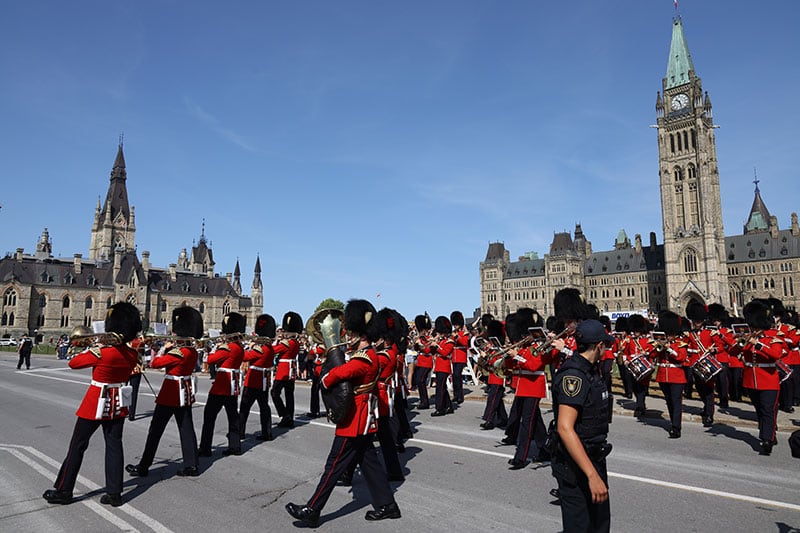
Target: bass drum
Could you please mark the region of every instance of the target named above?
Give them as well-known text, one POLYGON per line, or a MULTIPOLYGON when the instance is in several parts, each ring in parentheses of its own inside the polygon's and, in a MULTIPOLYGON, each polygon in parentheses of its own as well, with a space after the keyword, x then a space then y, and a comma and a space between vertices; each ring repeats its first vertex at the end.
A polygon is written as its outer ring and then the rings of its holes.
MULTIPOLYGON (((354 408, 354 393, 352 385, 349 381, 342 381, 329 388, 321 387, 321 397, 327 411, 327 418, 332 422, 338 424, 340 421, 345 420, 354 408)), ((328 351, 325 362, 322 366, 321 371, 321 376, 323 376, 333 369, 345 363, 345 353, 342 346, 335 346, 328 351)))

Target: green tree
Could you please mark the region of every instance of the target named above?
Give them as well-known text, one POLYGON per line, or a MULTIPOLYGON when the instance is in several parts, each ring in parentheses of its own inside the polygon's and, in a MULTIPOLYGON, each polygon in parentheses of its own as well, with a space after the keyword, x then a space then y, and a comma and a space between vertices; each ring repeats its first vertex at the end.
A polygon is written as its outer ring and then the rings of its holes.
POLYGON ((344 310, 345 306, 343 302, 332 298, 327 298, 320 303, 317 307, 314 312, 316 312, 322 309, 335 309, 344 310))

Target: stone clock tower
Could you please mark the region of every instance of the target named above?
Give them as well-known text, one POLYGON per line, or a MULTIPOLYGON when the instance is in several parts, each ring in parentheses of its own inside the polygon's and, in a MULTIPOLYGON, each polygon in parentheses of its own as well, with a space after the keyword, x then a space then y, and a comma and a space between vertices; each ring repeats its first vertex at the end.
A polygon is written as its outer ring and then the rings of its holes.
POLYGON ((711 102, 707 92, 703 93, 701 80, 696 74, 685 38, 681 19, 677 16, 674 21, 666 76, 656 100, 660 186, 663 226, 666 287, 669 308, 683 314, 686 303, 693 298, 705 303, 723 303, 727 301, 728 288, 719 178, 711 102))

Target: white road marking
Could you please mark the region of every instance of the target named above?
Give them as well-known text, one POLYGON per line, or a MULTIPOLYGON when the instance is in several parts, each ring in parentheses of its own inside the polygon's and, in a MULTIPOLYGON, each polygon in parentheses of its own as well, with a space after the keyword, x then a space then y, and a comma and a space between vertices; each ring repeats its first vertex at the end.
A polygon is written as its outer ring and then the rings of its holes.
MULTIPOLYGON (((24 462, 49 479, 53 479, 61 465, 58 461, 46 455, 35 448, 23 445, 7 444, 0 444, 0 449, 6 450, 18 457, 22 456, 24 462), (56 471, 50 471, 21 454, 18 450, 23 450, 38 458, 43 462, 53 467, 56 471)), ((171 530, 153 518, 135 508, 129 502, 115 509, 128 515, 154 531, 161 533, 171 533, 171 530)), ((134 528, 95 502, 88 500, 82 500, 81 503, 86 503, 94 511, 100 510, 104 518, 108 519, 106 513, 126 526, 119 528, 129 530, 136 530, 134 528)), ((79 474, 77 481, 92 491, 97 491, 103 488, 79 474)))

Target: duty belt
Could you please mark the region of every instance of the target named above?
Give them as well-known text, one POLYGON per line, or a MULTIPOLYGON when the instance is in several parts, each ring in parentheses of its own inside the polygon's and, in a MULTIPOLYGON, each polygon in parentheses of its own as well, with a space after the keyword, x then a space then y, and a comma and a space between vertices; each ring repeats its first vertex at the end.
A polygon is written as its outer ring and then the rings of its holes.
POLYGON ((682 365, 680 365, 669 363, 659 363, 659 366, 669 368, 682 368, 682 365))
POLYGON ((172 375, 166 374, 163 378, 170 380, 179 381, 190 380, 192 377, 192 375, 180 376, 176 375, 172 375))
POLYGON ((514 373, 521 376, 544 376, 546 372, 542 371, 541 371, 519 370, 518 370, 514 373))
POLYGON ((90 383, 92 386, 96 386, 101 388, 105 387, 110 388, 117 388, 121 387, 125 385, 125 383, 106 383, 100 382, 93 380, 92 379, 90 383))
POLYGON ((772 367, 776 367, 776 363, 754 363, 744 362, 745 366, 750 367, 768 368, 772 367))
POLYGON ((269 368, 260 367, 251 365, 248 369, 260 371, 264 372, 270 370, 269 368))

